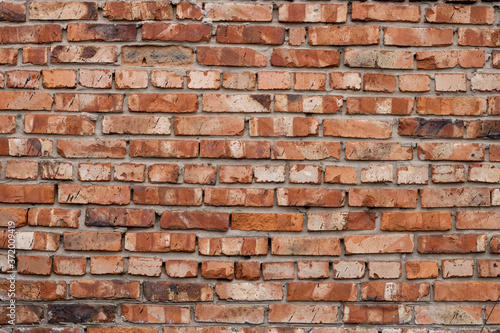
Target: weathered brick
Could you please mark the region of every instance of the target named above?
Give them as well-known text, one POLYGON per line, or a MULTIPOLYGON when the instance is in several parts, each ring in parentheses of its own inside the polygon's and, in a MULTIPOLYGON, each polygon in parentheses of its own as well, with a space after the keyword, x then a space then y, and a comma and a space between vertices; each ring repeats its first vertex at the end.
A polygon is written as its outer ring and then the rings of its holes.
POLYGON ((210 25, 200 24, 187 24, 169 23, 157 22, 155 23, 145 23, 142 27, 142 40, 178 41, 189 42, 202 42, 209 41, 211 37, 211 31, 212 29, 210 25))
POLYGON ((472 46, 493 47, 497 47, 500 45, 500 41, 498 39, 498 29, 488 28, 458 28, 458 45, 472 46))
POLYGON ((296 23, 305 22, 316 23, 320 22, 327 23, 345 23, 347 19, 347 4, 280 4, 278 9, 279 21, 282 22, 292 22, 296 23))
POLYGON ((338 27, 326 26, 312 26, 308 28, 309 36, 309 45, 369 45, 378 44, 380 40, 379 28, 376 26, 342 26, 338 27))
POLYGON ((121 304, 121 317, 126 321, 136 323, 171 324, 189 324, 191 320, 191 308, 166 305, 133 304, 121 304))
POLYGON ((326 189, 304 188, 277 188, 277 204, 280 206, 285 206, 330 207, 341 207, 345 205, 345 191, 337 189, 326 189))
POLYGON ((62 26, 55 24, 43 24, 41 25, 8 26, 0 26, 0 44, 16 44, 20 43, 23 44, 32 43, 39 44, 43 43, 62 42, 62 26))
POLYGON ((67 37, 69 42, 90 41, 120 42, 131 41, 136 41, 137 31, 135 25, 129 24, 100 24, 78 23, 69 23, 67 29, 67 37))
POLYGON ((95 130, 95 121, 93 121, 88 117, 69 115, 51 115, 27 114, 24 119, 24 133, 48 134, 69 135, 93 135, 95 130))
POLYGON ((434 212, 382 212, 381 217, 381 230, 388 231, 430 231, 439 230, 443 231, 447 230, 451 230, 452 224, 452 215, 448 212, 441 212, 438 211, 434 212))
POLYGON ((422 207, 465 207, 486 206, 490 206, 490 191, 488 188, 474 187, 466 187, 462 188, 449 188, 421 189, 422 207))
POLYGON ((478 306, 415 306, 415 323, 422 325, 436 324, 455 325, 477 325, 482 323, 482 307, 478 306))
POLYGON ((487 102, 485 98, 465 97, 417 97, 417 113, 424 115, 446 115, 469 116, 477 116, 486 114, 486 108, 487 102))
POLYGON ((125 260, 123 257, 115 256, 92 256, 90 259, 90 270, 91 274, 99 275, 108 274, 122 274, 124 271, 125 260))
POLYGON ((0 184, 0 202, 5 203, 45 203, 47 204, 54 203, 55 195, 55 185, 32 185, 10 184, 0 184))
POLYGON ((260 306, 230 305, 211 305, 197 304, 195 307, 195 320, 199 322, 228 323, 251 324, 258 324, 264 322, 264 307, 260 306))
POLYGON ((412 253, 414 246, 414 236, 410 234, 399 234, 395 235, 386 234, 382 235, 369 235, 347 236, 344 237, 344 242, 346 254, 356 254, 379 253, 412 253))
POLYGON ((335 113, 341 111, 343 103, 342 96, 332 96, 326 95, 322 96, 318 95, 275 94, 275 111, 278 112, 319 113, 335 113))
POLYGON ((231 237, 229 238, 198 238, 198 250, 201 255, 219 256, 223 255, 230 256, 237 256, 266 255, 268 251, 268 237, 231 237))
POLYGON ((414 57, 412 52, 408 51, 377 50, 359 49, 345 49, 344 64, 348 67, 352 67, 390 69, 413 69, 414 57))
POLYGON ((242 282, 238 283, 232 282, 234 283, 217 283, 215 287, 215 291, 219 299, 225 300, 246 301, 263 301, 282 300, 284 295, 281 283, 266 282, 262 283, 256 283, 242 282))
POLYGON ((270 280, 274 280, 293 279, 295 276, 295 266, 294 262, 262 262, 262 268, 263 278, 265 281, 270 280))
POLYGON ((26 22, 26 4, 22 3, 18 4, 14 3, 2 2, 0 5, 0 21, 21 22, 26 22))
POLYGON ((439 274, 439 267, 437 261, 409 261, 405 263, 406 279, 420 279, 437 278, 439 274))
POLYGON ((275 48, 272 53, 271 60, 270 58, 271 65, 279 67, 286 67, 299 68, 303 67, 308 68, 316 68, 339 67, 340 63, 340 54, 338 51, 330 50, 306 49, 293 49, 275 48))
POLYGON ((7 72, 7 79, 6 83, 7 87, 11 88, 30 89, 39 89, 40 83, 41 78, 40 71, 20 70, 12 70, 7 72))
POLYGON ((411 114, 414 104, 414 99, 405 97, 347 97, 347 114, 370 114, 393 115, 407 115, 411 114))
POLYGON ((32 180, 38 178, 38 162, 34 161, 25 161, 11 160, 6 163, 5 169, 5 178, 18 179, 28 179, 32 180))
POLYGON ((274 190, 270 189, 246 188, 206 188, 205 191, 205 200, 204 198, 205 205, 214 206, 235 206, 258 207, 270 207, 273 205, 274 195, 274 190))
POLYGON ((357 285, 353 283, 323 282, 289 282, 288 284, 287 301, 326 301, 331 302, 346 301, 351 302, 357 300, 357 285))
POLYGON ((170 277, 177 278, 181 278, 194 277, 198 276, 198 261, 190 260, 165 260, 165 268, 166 274, 170 277))
POLYGON ((64 249, 72 251, 121 251, 122 235, 120 232, 106 232, 84 231, 76 231, 72 232, 63 232, 64 249))
POLYGON ((453 29, 449 28, 439 29, 441 28, 420 28, 386 27, 384 29, 384 45, 409 46, 447 46, 453 44, 453 29))
POLYGON ((213 301, 213 289, 210 285, 201 283, 176 283, 161 281, 145 281, 143 283, 144 295, 146 299, 150 301, 171 302, 198 302, 213 301))
POLYGON ((370 21, 393 22, 411 22, 418 23, 420 20, 420 12, 421 14, 420 6, 412 5, 376 4, 358 3, 352 3, 352 21, 370 21))
MULTIPOLYGON (((66 299, 66 282, 62 281, 58 282, 52 281, 42 281, 33 280, 29 281, 16 281, 16 295, 14 299, 18 300, 27 301, 43 300, 46 301, 66 299)), ((2 281, 0 284, 0 291, 2 295, 1 298, 3 302, 9 299, 5 296, 8 292, 10 281, 2 281)))
POLYGON ((401 277, 402 271, 401 267, 401 262, 397 261, 369 261, 368 263, 369 279, 397 279, 401 277))
POLYGON ((124 95, 120 94, 102 94, 80 93, 57 93, 54 95, 55 109, 57 111, 82 112, 123 112, 123 105, 124 95))
POLYGON ((70 295, 75 298, 82 299, 96 298, 101 299, 111 298, 120 299, 134 299, 139 297, 140 281, 105 280, 77 280, 75 281, 71 281, 70 286, 70 295))
POLYGON ((53 263, 53 270, 55 274, 75 276, 80 276, 85 275, 86 271, 86 267, 87 259, 86 257, 74 257, 58 256, 54 256, 53 263))
POLYGON ((185 164, 184 169, 184 182, 187 183, 196 184, 215 185, 217 180, 217 166, 185 164))
POLYGON ((42 84, 44 88, 76 88, 77 77, 76 74, 76 70, 66 69, 59 69, 47 70, 43 69, 42 72, 42 77, 43 79, 42 84))
POLYGON ((411 319, 412 309, 405 305, 346 305, 344 308, 343 322, 351 324, 402 324, 410 322, 411 319))
POLYGON ((227 47, 205 46, 197 46, 196 61, 202 65, 223 66, 252 67, 265 67, 267 63, 267 57, 251 48, 237 47, 227 47))
MULTIPOLYGON (((230 25, 218 25, 216 33, 216 42, 224 44, 254 44, 277 45, 283 44, 285 39, 285 28, 283 27, 260 26, 230 25)), ((210 35, 211 28, 207 31, 210 35)))
POLYGON ((429 296, 430 289, 430 285, 427 283, 399 282, 371 282, 361 282, 361 299, 371 301, 375 301, 412 302, 418 301, 427 296, 429 296))
POLYGON ((180 167, 176 164, 153 164, 148 169, 148 178, 150 182, 155 183, 177 183, 180 167))
POLYGON ((192 66, 194 60, 193 51, 191 48, 177 45, 161 46, 152 46, 148 45, 138 46, 121 46, 121 61, 124 66, 148 66, 171 67, 173 66, 180 67, 192 66))
POLYGON ((48 311, 49 315, 48 322, 50 324, 71 323, 76 324, 89 324, 113 322, 115 317, 116 307, 115 305, 105 304, 48 304, 48 311))
POLYGON ((203 101, 202 110, 206 112, 251 112, 253 113, 258 112, 271 112, 271 96, 263 94, 257 95, 238 95, 216 94, 203 94, 203 101))
POLYGON ((462 253, 474 253, 485 252, 487 236, 483 234, 447 234, 445 235, 418 235, 418 249, 419 253, 443 253, 447 254, 462 253))
POLYGON ((327 305, 283 304, 270 304, 269 309, 269 321, 277 323, 306 323, 329 324, 337 322, 338 306, 327 305))
POLYGON ((291 255, 298 256, 302 255, 315 256, 339 256, 341 252, 340 243, 340 238, 335 237, 325 238, 301 237, 272 237, 272 246, 271 253, 274 255, 291 255))
POLYGON ((129 151, 130 157, 144 157, 173 158, 193 158, 198 156, 199 149, 199 145, 197 141, 191 141, 187 140, 183 141, 179 140, 156 140, 150 139, 148 140, 140 139, 131 140, 129 151))
POLYGON ((72 209, 50 208, 34 207, 29 209, 28 214, 28 224, 31 226, 61 227, 72 228, 79 228, 79 218, 82 212, 78 209, 72 209))
POLYGON ((201 270, 201 275, 206 279, 217 279, 234 280, 234 262, 224 261, 202 261, 201 270))
POLYGON ((340 142, 302 141, 275 141, 271 151, 271 158, 281 160, 321 160, 331 158, 340 159, 340 142))
POLYGON ((266 141, 252 141, 230 140, 201 140, 200 145, 200 156, 204 158, 222 158, 245 159, 261 159, 270 157, 270 142, 266 141))
POLYGON ((484 161, 485 149, 482 144, 466 143, 445 143, 423 142, 418 142, 418 155, 420 160, 441 160, 464 161, 484 161))
POLYGON ((117 60, 117 46, 101 46, 89 45, 85 46, 67 45, 60 45, 51 47, 51 52, 50 63, 115 63, 117 60))
POLYGON ((463 138, 465 126, 463 120, 441 119, 413 118, 398 118, 398 135, 403 136, 411 136, 435 138, 463 138))
POLYGON ((146 21, 149 20, 169 20, 173 18, 173 9, 171 4, 161 1, 130 1, 126 2, 112 1, 108 1, 103 4, 102 10, 103 16, 110 20, 146 21))
POLYGON ((194 252, 195 248, 195 234, 159 232, 127 232, 125 235, 125 249, 132 252, 194 252))
POLYGON ((500 295, 500 284, 497 282, 434 282, 434 301, 441 301, 495 301, 500 295))

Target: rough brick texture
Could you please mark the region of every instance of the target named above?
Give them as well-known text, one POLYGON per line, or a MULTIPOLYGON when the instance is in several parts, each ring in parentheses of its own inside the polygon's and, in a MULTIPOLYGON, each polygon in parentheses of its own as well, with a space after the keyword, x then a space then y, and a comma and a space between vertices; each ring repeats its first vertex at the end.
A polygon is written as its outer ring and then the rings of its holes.
POLYGON ((500 20, 499 0, 255 0, 119 0, 0 0, 0 333, 500 333, 500 169, 500 20), (9 303, 16 301, 16 318, 11 321, 9 303), (9 293, 11 273, 15 278, 15 294, 9 293))

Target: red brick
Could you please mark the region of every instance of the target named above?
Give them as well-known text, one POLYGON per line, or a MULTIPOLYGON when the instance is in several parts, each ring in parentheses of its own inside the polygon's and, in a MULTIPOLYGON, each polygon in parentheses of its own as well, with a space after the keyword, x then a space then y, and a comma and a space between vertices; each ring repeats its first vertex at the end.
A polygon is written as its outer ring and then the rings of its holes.
MULTIPOLYGON (((492 47, 500 47, 500 42, 497 37, 498 33, 498 29, 488 28, 480 29, 482 28, 458 28, 458 45, 463 46, 469 46, 492 47)), ((484 15, 479 17, 484 18, 484 15)))
POLYGON ((424 184, 424 185, 428 184, 428 176, 429 170, 428 166, 413 166, 409 165, 411 166, 406 166, 398 167, 397 172, 397 184, 412 184, 410 185, 419 184, 424 184))
POLYGON ((95 121, 93 121, 88 117, 68 115, 51 115, 31 114, 27 114, 24 119, 24 132, 27 133, 46 134, 69 135, 93 135, 95 130, 95 121))
POLYGON ((75 276, 80 276, 85 275, 86 269, 87 257, 74 257, 54 256, 53 265, 53 269, 55 274, 75 276))
POLYGON ((429 189, 422 189, 421 193, 422 197, 422 207, 463 207, 486 206, 490 206, 490 193, 488 188, 480 188, 469 187, 465 188, 451 188, 429 189))
MULTIPOLYGON (((37 305, 16 305, 16 312, 15 323, 19 325, 22 324, 32 324, 39 323, 43 320, 44 316, 44 310, 43 306, 37 305)), ((2 306, 0 309, 0 323, 6 325, 10 323, 12 325, 11 309, 7 306, 2 306)), ((25 330, 22 332, 29 332, 25 330)), ((20 329, 13 329, 16 330, 22 330, 20 329)), ((2 330, 4 332, 8 332, 3 330, 2 330)))
POLYGON ((0 156, 15 156, 19 157, 22 156, 51 156, 53 149, 53 141, 46 139, 38 139, 34 138, 30 139, 0 138, 0 156))
POLYGON ((348 119, 325 119, 323 123, 324 127, 324 136, 348 137, 359 138, 386 139, 392 137, 392 127, 391 123, 380 121, 362 120, 348 119))
POLYGON ((345 191, 337 189, 326 189, 304 188, 277 188, 277 202, 278 206, 293 206, 298 207, 302 206, 313 207, 341 207, 345 205, 345 191))
POLYGON ((280 4, 278 9, 279 21, 282 22, 290 22, 299 23, 304 22, 317 23, 321 22, 328 23, 345 23, 347 19, 347 13, 348 9, 346 4, 280 4))
POLYGON ((126 144, 125 140, 117 139, 67 139, 63 140, 59 139, 57 143, 57 150, 59 155, 66 158, 123 158, 126 153, 126 144))
POLYGON ((430 289, 430 285, 427 283, 399 282, 370 282, 361 282, 361 299, 371 301, 381 301, 404 302, 413 302, 418 301, 427 296, 429 296, 430 289))
POLYGON ((401 136, 413 136, 431 138, 463 138, 464 132, 464 123, 462 120, 440 119, 428 119, 418 117, 420 118, 398 118, 398 134, 401 136))
POLYGON ((40 207, 34 207, 29 209, 28 216, 28 224, 31 226, 60 227, 65 228, 79 228, 79 216, 81 215, 81 211, 78 209, 45 208, 40 207))
POLYGON ((253 173, 251 165, 220 165, 219 180, 222 183, 252 183, 253 173))
POLYGON ((408 261, 405 263, 406 279, 422 279, 437 278, 439 274, 439 269, 437 261, 408 261))
POLYGON ((399 115, 410 115, 414 106, 414 99, 405 97, 347 97, 347 114, 366 114, 399 115))
POLYGON ((397 261, 368 261, 369 279, 400 279, 402 272, 401 266, 401 262, 397 261))
POLYGON ((240 90, 255 90, 256 74, 251 72, 235 73, 227 72, 223 72, 223 80, 222 84, 223 88, 229 89, 240 90))
POLYGON ((191 308, 166 305, 126 304, 121 304, 121 317, 126 321, 134 323, 172 324, 189 324, 191 320, 191 308))
POLYGON ((174 283, 167 281, 149 281, 143 282, 144 294, 146 299, 151 301, 170 302, 198 302, 213 301, 213 288, 209 284, 197 283, 174 283))
POLYGON ((219 299, 223 300, 246 301, 263 301, 282 300, 284 295, 283 288, 281 283, 266 282, 262 283, 236 282, 231 283, 217 283, 215 287, 215 291, 219 299))
POLYGON ((39 44, 43 43, 62 42, 62 26, 55 24, 47 24, 45 25, 36 25, 14 26, 4 26, 0 27, 0 44, 19 44, 32 43, 39 44))
POLYGON ((345 49, 344 64, 348 67, 373 68, 390 69, 413 69, 414 59, 413 53, 408 51, 398 51, 386 50, 382 51, 378 50, 358 49, 345 49))
POLYGON ((495 20, 495 14, 492 7, 480 6, 465 6, 457 5, 439 4, 431 8, 426 9, 425 21, 435 23, 460 24, 493 24, 495 20))
POLYGON ((5 167, 5 178, 18 179, 28 179, 32 180, 38 178, 38 162, 34 161, 29 161, 12 160, 8 161, 5 167))
POLYGON ((188 24, 168 23, 158 22, 156 23, 145 23, 142 27, 142 40, 178 41, 187 42, 202 42, 209 41, 211 37, 211 31, 212 29, 210 25, 200 24, 188 24))
POLYGON ((442 29, 436 28, 418 28, 396 27, 384 27, 384 45, 409 46, 447 46, 453 44, 453 29, 449 28, 442 29))
POLYGON ((170 88, 182 89, 184 86, 184 77, 179 75, 175 71, 157 70, 151 70, 151 83, 154 87, 167 89, 170 88))
POLYGON ((356 168, 352 167, 334 166, 326 166, 325 169, 324 182, 327 183, 353 184, 357 184, 357 173, 356 168))
POLYGON ((0 133, 3 134, 10 134, 15 132, 16 130, 16 121, 15 116, 10 116, 0 115, 0 133))
POLYGON ((333 230, 373 230, 375 227, 375 216, 373 213, 355 212, 341 212, 337 213, 307 213, 307 222, 308 230, 312 231, 333 230))
POLYGON ((55 193, 55 185, 28 185, 0 184, 0 202, 5 203, 43 203, 50 204, 54 203, 55 193))
POLYGON ((166 273, 169 277, 178 278, 183 278, 194 277, 198 276, 198 261, 190 260, 165 260, 165 269, 166 273))
POLYGON ((442 211, 442 212, 437 211, 435 212, 382 212, 381 217, 381 230, 388 231, 430 231, 441 230, 439 231, 451 230, 452 224, 452 217, 450 213, 442 211))
POLYGON ((217 136, 242 136, 245 128, 245 119, 242 117, 175 117, 174 126, 175 135, 217 136))
POLYGON ((184 169, 184 182, 187 183, 196 184, 215 185, 217 180, 217 166, 185 164, 184 169))
POLYGON ((500 229, 500 225, 496 223, 499 213, 495 211, 458 211, 456 215, 456 229, 490 229, 494 230, 496 229, 500 229))
POLYGON ((340 238, 334 237, 327 238, 301 237, 272 237, 272 246, 271 253, 274 255, 283 255, 306 256, 339 256, 341 253, 340 242, 340 238))
POLYGON ((361 168, 361 183, 377 183, 393 182, 393 175, 394 173, 392 164, 381 164, 377 165, 373 164, 369 164, 368 168, 361 168))
POLYGON ((325 90, 327 77, 326 73, 307 73, 299 72, 294 74, 294 90, 308 90, 321 91, 325 90))
POLYGON ((187 1, 181 1, 177 4, 176 9, 176 18, 180 20, 188 19, 201 21, 203 17, 202 12, 201 14, 202 3, 199 3, 193 4, 187 1))
POLYGON ((187 76, 187 87, 191 89, 212 89, 216 90, 220 88, 220 72, 211 70, 212 71, 204 71, 190 70, 186 72, 187 76))
POLYGON ((64 246, 65 250, 74 251, 121 251, 122 235, 120 232, 106 232, 84 231, 75 231, 73 232, 64 232, 63 234, 64 246))
POLYGON ((115 87, 118 89, 136 89, 147 88, 148 84, 148 72, 144 70, 125 70, 117 69, 115 72, 115 87))
POLYGON ((41 170, 41 175, 42 179, 49 179, 68 180, 72 179, 73 170, 73 166, 71 163, 59 162, 55 162, 45 161, 40 164, 41 170))
POLYGON ((91 227, 91 226, 104 227, 108 226, 111 227, 152 227, 155 222, 155 210, 123 208, 112 208, 100 207, 98 208, 86 208, 85 225, 91 227))
MULTIPOLYGON (((13 66, 17 65, 18 57, 18 50, 13 48, 3 48, 1 49, 0 50, 0 65, 4 65, 13 66)), ((2 3, 5 4, 7 3, 2 3)))
POLYGON ((302 68, 300 67, 311 68, 340 67, 340 52, 333 50, 305 49, 294 49, 274 48, 270 60, 272 66, 283 67, 302 68))
POLYGON ((344 308, 343 322, 351 324, 402 324, 410 322, 411 318, 412 309, 405 305, 346 305, 344 308))
MULTIPOLYGON (((230 25, 218 25, 216 33, 216 42, 224 44, 254 44, 277 45, 283 44, 285 39, 285 28, 283 27, 260 26, 230 25)), ((211 27, 208 31, 210 35, 211 27)))
POLYGON ((45 92, 30 92, 8 91, 0 92, 0 110, 30 110, 34 111, 45 110, 50 110, 52 106, 53 101, 52 97, 49 93, 45 92))
POLYGON ((414 236, 410 234, 396 234, 392 235, 388 234, 382 235, 369 235, 347 236, 344 237, 344 242, 346 254, 357 254, 380 253, 412 253, 414 246, 414 236))
POLYGON ((201 270, 201 275, 206 279, 219 279, 234 280, 234 262, 224 261, 202 261, 201 270))
POLYGON ((56 111, 83 112, 123 112, 123 103, 124 95, 118 94, 101 94, 73 93, 58 93, 54 94, 55 108, 56 111))
POLYGON ((403 74, 398 76, 399 80, 399 90, 403 92, 425 92, 430 91, 430 82, 431 80, 429 75, 417 74, 403 74))
POLYGON ((4 2, 0 4, 0 21, 21 22, 26 22, 26 4, 23 3, 19 4, 4 2))
MULTIPOLYGON (((16 281, 16 294, 14 299, 18 300, 27 301, 46 300, 44 301, 66 299, 66 282, 62 281, 58 282, 52 281, 41 281, 32 280, 28 281, 16 281)), ((10 281, 2 281, 0 284, 0 292, 4 294, 8 293, 10 281)))
POLYGON ((194 252, 195 248, 195 234, 189 233, 179 233, 157 232, 127 232, 125 235, 125 249, 132 252, 194 252))
POLYGON ((267 63, 267 57, 264 55, 250 48, 238 47, 226 47, 204 46, 197 46, 196 61, 203 65, 227 66, 248 67, 265 67, 267 63))
POLYGON ((446 143, 420 142, 418 145, 418 155, 420 160, 441 160, 464 161, 484 161, 485 149, 482 144, 468 143, 446 143))
POLYGON ((269 309, 269 322, 286 323, 308 323, 329 324, 337 322, 338 307, 331 305, 321 305, 289 304, 270 304, 269 309))
MULTIPOLYGON (((48 59, 49 47, 26 46, 22 50, 23 63, 29 63, 35 65, 47 65, 48 59)), ((17 64, 17 49, 15 53, 16 54, 15 61, 17 64)))
POLYGON ((185 206, 200 206, 202 202, 202 194, 203 192, 201 188, 186 188, 143 186, 135 185, 133 193, 133 202, 139 204, 157 205, 178 206, 176 205, 185 206))
POLYGON ((195 320, 198 322, 224 323, 257 324, 264 322, 264 307, 260 306, 230 305, 207 305, 197 304, 195 307, 195 320))
POLYGON ((124 271, 124 264, 125 260, 123 257, 113 256, 92 256, 90 259, 90 270, 91 274, 99 275, 108 274, 122 274, 124 271))
POLYGON ((466 277, 472 277, 474 274, 474 259, 446 259, 441 261, 442 273, 443 278, 466 277))
POLYGON ((432 165, 432 181, 435 183, 450 183, 465 182, 465 168, 461 165, 457 165, 450 164, 446 165, 432 165))
POLYGON ((465 68, 470 68, 483 67, 485 63, 485 54, 484 50, 444 50, 440 51, 425 51, 416 53, 417 65, 417 69, 437 69, 452 68, 458 66, 465 68))
POLYGON ((322 282, 321 282, 289 282, 288 285, 287 301, 325 301, 330 302, 347 301, 351 302, 357 300, 357 285, 353 283, 322 282))
POLYGON ((267 141, 252 141, 230 140, 201 140, 200 145, 200 156, 203 158, 222 158, 245 159, 261 159, 270 157, 270 143, 267 141))
POLYGON ((50 63, 96 63, 100 64, 115 63, 117 60, 117 46, 98 46, 90 45, 86 46, 64 45, 60 45, 51 47, 51 54, 50 63))
POLYGON ((125 205, 130 203, 130 188, 127 186, 97 186, 93 185, 85 186, 76 184, 74 185, 58 184, 58 199, 59 203, 68 204, 87 204, 110 205, 125 205))
POLYGON ((128 263, 128 274, 131 275, 147 276, 152 277, 157 277, 161 275, 161 270, 163 262, 161 258, 142 257, 130 256, 128 263))
POLYGON ((485 252, 487 236, 483 234, 448 234, 444 235, 418 235, 418 253, 429 253, 433 254, 440 253, 446 254, 467 253, 476 253, 485 252))
POLYGON ((170 158, 193 158, 198 156, 199 149, 199 145, 197 141, 183 140, 155 140, 151 139, 147 140, 143 139, 137 139, 135 140, 131 140, 130 144, 129 153, 131 157, 147 157, 170 158))
POLYGON ((340 142, 302 141, 275 141, 271 151, 271 158, 281 160, 321 160, 331 158, 340 159, 340 142))
POLYGON ((196 112, 198 108, 198 97, 194 94, 130 94, 128 105, 131 112, 164 112, 175 113, 196 112))
POLYGON ((360 3, 352 3, 352 21, 368 21, 391 22, 411 22, 418 23, 420 20, 420 12, 421 14, 420 6, 412 5, 376 4, 360 3))
POLYGON ((121 46, 121 61, 122 65, 135 67, 146 66, 151 66, 170 67, 175 66, 184 67, 193 65, 194 57, 193 49, 188 47, 176 45, 161 46, 151 45, 141 45, 137 46, 121 46))
POLYGON ((423 325, 435 324, 456 325, 477 325, 482 324, 482 306, 416 306, 415 309, 416 314, 415 317, 415 323, 423 325))
POLYGON ((202 107, 203 111, 208 112, 253 112, 251 113, 260 112, 271 112, 271 96, 262 94, 260 95, 238 95, 216 94, 203 94, 203 103, 202 107))
POLYGON ((38 275, 50 275, 52 268, 52 258, 48 257, 22 255, 18 255, 16 259, 17 259, 17 271, 19 274, 38 275))
POLYGON ((363 142, 345 142, 345 154, 347 160, 383 160, 387 161, 394 160, 411 160, 413 157, 413 147, 405 147, 401 146, 401 143, 363 142))
POLYGON ((393 75, 373 73, 365 73, 363 76, 363 91, 373 91, 390 93, 396 91, 396 77, 393 75))
POLYGON ((253 22, 262 21, 271 21, 272 19, 273 8, 272 4, 256 4, 234 3, 227 4, 217 3, 205 3, 206 17, 214 21, 234 21, 238 22, 247 21, 253 22))
POLYGON ((307 184, 321 184, 321 167, 314 165, 292 164, 290 167, 289 179, 290 183, 307 184))
POLYGON ((320 114, 325 113, 335 113, 342 110, 343 101, 341 96, 317 95, 275 94, 275 111, 278 112, 318 113, 320 114))
POLYGON ((264 117, 258 117, 256 118, 250 118, 249 127, 250 136, 294 136, 298 137, 303 136, 318 136, 319 124, 318 119, 314 117, 274 117, 270 118, 264 117))
POLYGON ((12 208, 0 207, 0 227, 8 227, 9 221, 14 222, 14 227, 21 227, 27 225, 27 218, 28 210, 21 208, 12 208))
POLYGON ((495 301, 500 295, 500 284, 497 282, 434 282, 434 301, 441 301, 495 301))
POLYGON ((478 277, 483 278, 491 278, 500 277, 500 265, 499 267, 500 262, 497 260, 479 260, 477 261, 478 267, 478 277))
POLYGON ((425 115, 433 114, 440 115, 452 115, 465 116, 482 115, 486 114, 486 99, 482 98, 468 97, 417 97, 417 113, 425 115))
POLYGON ((155 183, 177 183, 178 179, 179 171, 180 167, 176 164, 155 164, 148 167, 148 178, 150 182, 155 183))
POLYGON ((333 279, 357 279, 365 277, 365 261, 333 261, 333 279))
POLYGON ((259 90, 264 90, 271 89, 275 90, 284 89, 291 89, 291 73, 284 71, 259 71, 257 74, 257 85, 259 90))
POLYGON ((110 20, 146 21, 151 20, 169 20, 173 18, 173 9, 171 5, 162 1, 141 1, 127 2, 109 1, 103 4, 102 10, 103 16, 110 20))
POLYGON ((42 76, 43 80, 42 83, 44 88, 76 88, 76 70, 66 69, 57 69, 47 70, 43 69, 42 72, 42 76))
POLYGON ((361 73, 349 72, 331 72, 329 76, 330 76, 330 88, 337 90, 361 90, 361 73))
MULTIPOLYGON (((40 82, 41 76, 39 71, 17 70, 12 70, 7 72, 7 87, 11 88, 34 89, 39 89, 40 82)), ((3 83, 2 86, 3 88, 3 83)))
POLYGON ((69 42, 90 41, 120 42, 132 41, 136 41, 137 31, 136 26, 131 24, 100 24, 78 23, 69 23, 67 27, 67 37, 69 42))
POLYGON ((29 12, 31 20, 97 20, 97 3, 93 2, 73 2, 69 4, 65 3, 47 1, 49 2, 34 2, 29 4, 29 12))
POLYGON ((281 165, 262 165, 260 166, 254 166, 253 171, 254 179, 256 183, 281 183, 285 182, 285 175, 286 173, 285 166, 281 165))
POLYGON ((136 115, 132 116, 104 116, 102 122, 102 132, 105 134, 160 134, 168 135, 171 133, 170 122, 170 118, 161 116, 139 116, 136 115))
POLYGON ((260 275, 261 268, 260 270, 261 263, 256 261, 250 261, 246 262, 242 262, 236 263, 235 268, 235 275, 236 279, 251 280, 259 280, 261 273, 260 275))
POLYGON ((268 251, 268 237, 232 237, 230 238, 198 238, 198 246, 199 254, 203 255, 218 256, 224 255, 229 256, 241 256, 262 255, 266 255, 268 251))
POLYGON ((295 266, 294 262, 263 262, 262 265, 263 278, 265 281, 270 280, 294 279, 295 275, 295 266))
POLYGON ((326 26, 312 26, 308 28, 309 36, 309 45, 369 45, 378 44, 380 41, 380 34, 378 26, 369 26, 342 26, 338 27, 326 26))
POLYGON ((214 206, 234 206, 257 207, 272 207, 274 198, 274 190, 270 189, 248 188, 205 188, 205 205, 214 206))

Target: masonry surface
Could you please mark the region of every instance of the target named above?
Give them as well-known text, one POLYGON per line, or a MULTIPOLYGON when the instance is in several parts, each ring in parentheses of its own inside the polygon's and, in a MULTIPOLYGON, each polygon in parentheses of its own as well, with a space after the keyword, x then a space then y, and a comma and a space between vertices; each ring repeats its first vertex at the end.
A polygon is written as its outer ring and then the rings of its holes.
POLYGON ((500 332, 500 196, 500 71, 500 7, 496 1, 243 1, 11 1, 0 1, 0 333, 415 333, 500 332), (9 325, 9 280, 15 274, 16 325, 9 325), (16 267, 8 262, 9 223, 15 225, 16 267))

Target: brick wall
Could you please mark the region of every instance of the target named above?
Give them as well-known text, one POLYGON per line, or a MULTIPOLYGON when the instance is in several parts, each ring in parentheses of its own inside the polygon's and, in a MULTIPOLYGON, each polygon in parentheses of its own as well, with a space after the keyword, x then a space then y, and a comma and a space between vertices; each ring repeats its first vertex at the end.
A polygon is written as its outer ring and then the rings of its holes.
POLYGON ((216 2, 158 1, 0 1, 0 278, 0 333, 451 333, 469 331, 497 332, 500 327, 500 258, 500 145, 494 140, 500 137, 500 10, 497 2, 468 0, 412 1, 220 1, 216 2), (16 326, 9 325, 9 280, 12 273, 16 278, 16 326), (8 258, 9 220, 15 223, 17 258, 14 274, 8 258))

